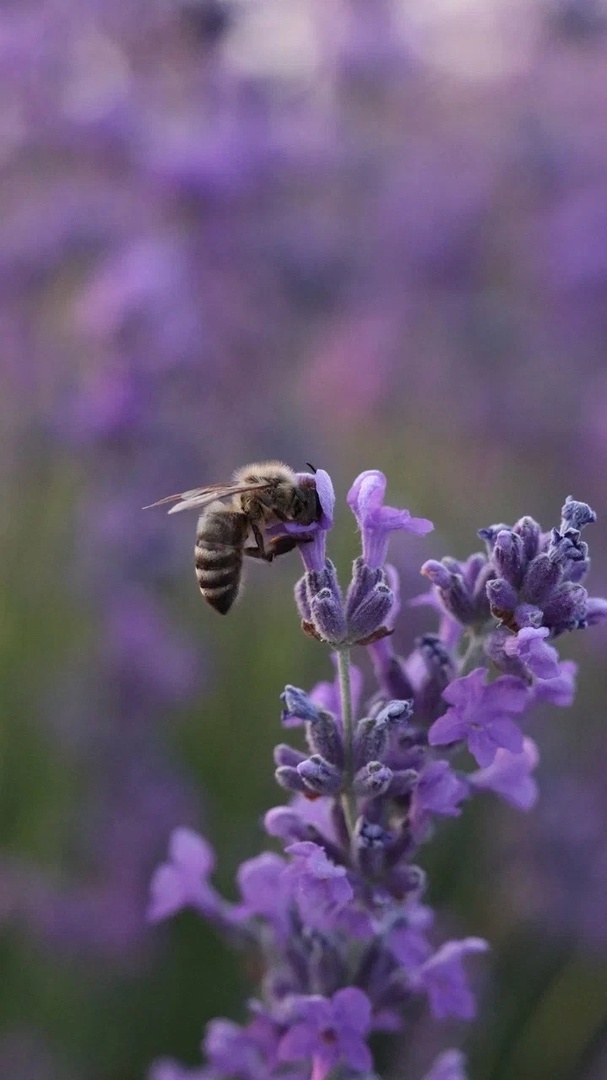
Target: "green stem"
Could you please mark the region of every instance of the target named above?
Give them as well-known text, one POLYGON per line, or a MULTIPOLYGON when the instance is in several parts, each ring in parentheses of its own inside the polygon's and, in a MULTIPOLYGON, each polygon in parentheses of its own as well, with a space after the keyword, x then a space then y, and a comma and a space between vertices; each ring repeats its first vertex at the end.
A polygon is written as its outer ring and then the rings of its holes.
POLYGON ((354 835, 357 816, 356 798, 352 789, 354 771, 353 750, 354 722, 352 704, 350 669, 350 651, 348 647, 337 649, 337 660, 342 716, 343 736, 345 749, 344 790, 342 794, 342 805, 350 836, 354 835))
POLYGON ((469 631, 467 648, 460 660, 459 677, 466 675, 471 671, 477 662, 481 659, 482 653, 483 642, 481 637, 476 635, 473 631, 469 631))

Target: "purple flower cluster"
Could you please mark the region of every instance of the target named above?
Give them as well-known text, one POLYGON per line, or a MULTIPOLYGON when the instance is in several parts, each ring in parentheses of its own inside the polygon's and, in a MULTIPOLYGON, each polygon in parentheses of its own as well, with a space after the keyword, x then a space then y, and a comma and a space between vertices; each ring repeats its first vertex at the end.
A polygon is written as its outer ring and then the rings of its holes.
MULTIPOLYGON (((545 537, 532 519, 481 531, 489 540, 489 554, 427 563, 421 571, 434 582, 429 603, 442 611, 439 633, 420 638, 408 659, 396 655, 389 640, 399 602, 395 572, 385 564, 389 535, 395 531, 427 534, 432 523, 384 505, 385 477, 375 470, 359 475, 347 497, 362 534, 362 550, 344 598, 333 566, 325 557, 326 533, 332 524, 333 488, 326 472, 315 474, 323 514, 312 539, 299 545, 306 571, 295 592, 305 632, 331 645, 336 669, 335 681, 318 684, 310 693, 289 684, 282 693, 282 726, 304 729, 306 750, 280 744, 275 750, 276 780, 293 795, 290 804, 269 810, 265 818, 266 833, 282 842, 284 853, 266 852, 242 864, 238 874, 240 902, 228 904, 209 883, 214 858, 206 841, 183 828, 173 835, 168 860, 153 877, 149 916, 155 922, 187 906, 195 909, 236 940, 258 949, 263 972, 258 997, 249 1003, 249 1020, 243 1027, 222 1019, 209 1024, 203 1046, 208 1064, 192 1073, 167 1060, 155 1063, 149 1080, 268 1080, 326 1080, 336 1067, 344 1077, 369 1076, 373 1069, 369 1035, 402 1030, 415 998, 426 997, 433 1018, 472 1019, 476 1008, 463 961, 489 946, 477 936, 435 943, 432 910, 424 903, 425 877, 414 858, 441 819, 460 815, 464 801, 488 789, 520 809, 530 809, 538 793, 532 774, 538 760, 537 748, 517 722, 538 699, 566 703, 573 695, 573 665, 561 662, 546 638, 605 616, 606 603, 589 600, 581 582, 589 563, 579 530, 596 518, 585 504, 567 500, 560 529, 545 537), (355 642, 368 648, 377 678, 377 692, 361 707, 362 674, 349 660, 355 642), (495 609, 496 591, 512 589, 507 618, 495 609), (480 768, 470 770, 459 751, 466 746, 480 768)), ((465 1080, 464 1062, 458 1050, 441 1053, 424 1080, 465 1080)))

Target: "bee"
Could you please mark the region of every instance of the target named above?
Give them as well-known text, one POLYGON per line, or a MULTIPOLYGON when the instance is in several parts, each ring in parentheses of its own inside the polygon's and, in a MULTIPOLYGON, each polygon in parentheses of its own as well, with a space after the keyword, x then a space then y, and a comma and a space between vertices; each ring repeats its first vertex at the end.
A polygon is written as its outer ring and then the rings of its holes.
POLYGON ((321 507, 313 477, 299 479, 291 468, 277 460, 247 465, 236 470, 232 482, 194 489, 160 500, 152 506, 174 502, 168 513, 191 509, 201 510, 197 525, 195 552, 195 566, 198 583, 204 599, 220 614, 227 614, 238 596, 241 585, 244 555, 269 562, 278 556, 289 552, 300 543, 310 541, 312 536, 305 533, 305 526, 311 526, 321 518, 321 507), (304 527, 304 531, 295 536, 286 532, 268 537, 265 531, 286 522, 295 523, 304 527))

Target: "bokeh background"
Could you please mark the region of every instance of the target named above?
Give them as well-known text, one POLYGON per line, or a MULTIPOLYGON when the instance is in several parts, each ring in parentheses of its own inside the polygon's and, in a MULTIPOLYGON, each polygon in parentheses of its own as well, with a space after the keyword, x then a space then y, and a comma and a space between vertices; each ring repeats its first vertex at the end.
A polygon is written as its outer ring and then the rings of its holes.
MULTIPOLYGON (((0 1076, 13 1080, 137 1080, 159 1053, 196 1063, 203 1025, 214 1014, 239 1018, 251 985, 242 962, 192 916, 152 931, 144 922, 147 881, 177 823, 203 829, 221 853, 217 881, 232 896, 236 864, 261 849, 260 815, 281 799, 272 779, 271 748, 279 738, 277 695, 286 681, 307 686, 330 670, 324 650, 301 635, 291 597, 299 560, 251 568, 246 596, 226 621, 200 603, 192 568, 193 521, 139 508, 169 492, 224 479, 245 461, 277 456, 302 469, 309 460, 330 470, 341 500, 331 550, 344 571, 356 551, 356 534, 342 497, 358 470, 379 466, 389 475, 390 501, 436 521, 429 540, 396 540, 392 553, 410 597, 421 591, 418 567, 425 558, 477 549, 476 528, 529 513, 550 527, 568 493, 595 505, 593 593, 607 589, 607 10, 601 0, 3 0, 0 4, 0 552, 2 560, 0 762, 0 1076)), ((477 1025, 445 1029, 420 1017, 409 1038, 384 1050, 389 1080, 416 1080, 440 1042, 467 1044, 473 1080, 600 1080, 607 1075, 607 835, 604 630, 563 641, 563 653, 582 662, 580 695, 574 708, 539 716, 533 733, 542 746, 541 803, 529 817, 487 800, 446 827, 426 855, 432 894, 446 928, 492 940, 477 1025)), ((428 611, 403 609, 399 634, 403 650, 433 622, 428 611)))

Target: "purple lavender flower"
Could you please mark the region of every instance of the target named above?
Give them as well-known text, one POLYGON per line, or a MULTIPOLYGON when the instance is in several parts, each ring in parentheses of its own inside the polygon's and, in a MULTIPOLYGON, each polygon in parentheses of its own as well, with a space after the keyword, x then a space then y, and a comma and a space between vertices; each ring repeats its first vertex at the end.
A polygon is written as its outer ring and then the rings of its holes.
POLYGON ((304 691, 292 686, 287 685, 281 696, 284 705, 281 718, 282 724, 286 727, 300 726, 305 721, 313 721, 318 719, 321 713, 310 697, 304 691))
POLYGON ((542 535, 539 526, 530 518, 523 518, 512 528, 497 524, 478 532, 485 539, 490 559, 497 573, 486 585, 493 614, 512 630, 543 626, 555 637, 567 630, 585 626, 588 595, 580 583, 589 569, 588 547, 580 538, 581 530, 596 519, 596 515, 588 505, 568 497, 563 507, 560 529, 553 529, 550 534, 542 535))
POLYGON ((180 827, 172 833, 169 844, 169 861, 163 864, 156 870, 150 886, 151 896, 148 917, 152 922, 159 921, 172 915, 186 907, 192 907, 207 917, 215 916, 220 908, 220 898, 207 880, 214 868, 215 860, 214 853, 207 842, 191 830, 180 827))
POLYGON ((487 686, 487 669, 477 668, 468 675, 452 682, 443 695, 451 707, 430 728, 428 739, 431 746, 447 745, 466 740, 470 752, 482 767, 491 764, 499 747, 503 747, 514 753, 522 752, 523 738, 520 729, 511 718, 511 714, 520 714, 529 702, 530 692, 522 680, 512 676, 502 676, 487 686))
POLYGON ((547 680, 538 679, 531 690, 535 701, 547 701, 562 707, 568 707, 573 703, 575 692, 575 684, 578 668, 575 662, 566 660, 559 663, 559 671, 557 676, 547 680))
POLYGON ((284 859, 274 852, 265 852, 240 864, 237 877, 243 903, 230 913, 230 920, 236 923, 242 923, 252 918, 261 917, 271 923, 279 939, 286 940, 290 929, 290 923, 288 915, 288 902, 291 892, 289 883, 285 876, 286 863, 284 859))
POLYGON ((353 899, 353 890, 348 880, 345 867, 331 863, 322 847, 311 842, 301 842, 287 847, 286 852, 292 856, 292 863, 287 872, 288 881, 297 904, 303 923, 316 929, 330 931, 335 922, 335 916, 353 899))
POLYGON ((409 817, 413 837, 418 843, 423 839, 434 816, 452 817, 461 815, 461 804, 468 795, 467 786, 454 772, 447 761, 432 761, 426 765, 419 775, 412 792, 409 817))
POLYGON ((278 1053, 279 1059, 286 1062, 302 1060, 307 1062, 311 1061, 313 1066, 311 1080, 324 1080, 334 1068, 340 1064, 348 1065, 357 1072, 369 1071, 372 1067, 371 1054, 365 1040, 371 1028, 371 1008, 369 1000, 362 991, 353 986, 337 991, 330 1000, 319 996, 311 996, 294 999, 288 1010, 294 1022, 281 1041, 278 1053))
POLYGON ((245 1028, 227 1019, 215 1019, 208 1024, 203 1045, 207 1056, 217 1075, 242 1076, 249 1080, 262 1080, 266 1077, 269 1063, 275 1059, 278 1046, 276 1029, 260 1011, 245 1028))
MULTIPOLYGON (((289 806, 274 808, 265 817, 266 831, 283 842, 284 856, 268 852, 244 863, 238 873, 242 903, 229 907, 207 884, 212 865, 209 851, 192 836, 154 878, 152 911, 162 915, 190 903, 258 948, 262 969, 263 1005, 255 1005, 253 1020, 243 1028, 222 1020, 209 1027, 205 1044, 211 1080, 236 1067, 243 1080, 288 1076, 296 1080, 324 1080, 341 1064, 356 1076, 374 1067, 367 1040, 372 1031, 400 1031, 414 996, 426 995, 433 1018, 472 1019, 476 1006, 464 968, 465 957, 488 949, 486 942, 476 936, 434 944, 435 914, 423 901, 427 878, 414 860, 421 844, 428 842, 440 820, 460 815, 464 802, 480 791, 491 790, 519 809, 529 810, 538 795, 533 773, 539 752, 512 719, 540 699, 564 704, 572 695, 574 666, 562 661, 547 640, 551 630, 519 603, 520 627, 496 626, 479 596, 502 574, 520 589, 543 546, 539 529, 531 519, 522 519, 511 533, 498 526, 490 540, 498 553, 493 564, 486 556, 472 556, 460 575, 451 559, 429 568, 452 609, 435 634, 423 634, 406 660, 398 657, 383 635, 361 640, 357 613, 386 581, 393 599, 384 616, 392 620, 399 586, 395 572, 367 561, 368 551, 356 561, 344 603, 332 563, 308 569, 297 594, 305 629, 334 644, 335 681, 318 684, 310 693, 288 684, 282 695, 282 725, 288 729, 303 728, 306 750, 280 743, 275 750, 276 780, 294 795, 289 806), (362 673, 350 665, 350 648, 354 643, 370 648, 380 689, 365 705, 361 703, 362 673), (457 749, 465 742, 480 768, 466 774, 435 754, 439 745, 457 749), (496 656, 500 670, 509 663, 518 674, 501 674, 491 682, 488 667, 469 668, 480 656, 496 656), (456 593, 465 634, 453 632, 456 593), (386 695, 394 684, 411 693, 404 699, 386 695), (329 626, 343 626, 338 641, 329 626)), ((381 506, 384 484, 381 474, 368 472, 359 477, 350 494, 376 557, 384 558, 388 532, 407 526, 408 514, 381 506)), ((577 565, 588 560, 576 528, 593 518, 586 506, 568 500, 558 541, 559 560, 577 565)), ((456 1050, 439 1056, 428 1077, 462 1079, 463 1059, 456 1050)))
MULTIPOLYGON (((389 623, 394 597, 384 566, 390 533, 396 530, 407 531, 423 536, 434 527, 428 520, 413 518, 409 511, 382 506, 386 483, 384 475, 376 470, 370 470, 358 476, 347 497, 361 529, 363 550, 362 557, 355 560, 352 579, 344 602, 333 564, 324 558, 324 539, 319 539, 317 545, 300 545, 307 574, 296 586, 295 596, 302 618, 302 625, 306 632, 337 647, 346 647, 354 643, 367 644, 390 633, 389 623)), ((326 518, 332 522, 332 488, 328 480, 321 485, 328 508, 326 518)), ((324 538, 323 528, 319 524, 319 530, 324 538)))
POLYGON ((485 768, 475 771, 468 776, 468 782, 475 788, 494 791, 518 809, 529 810, 535 805, 538 795, 538 785, 531 775, 539 761, 539 753, 536 745, 532 739, 524 738, 521 753, 513 753, 503 748, 498 749, 492 763, 485 768))
POLYGON ((463 563, 449 557, 440 560, 428 560, 422 565, 421 573, 431 581, 442 606, 447 614, 464 626, 482 627, 491 616, 486 590, 488 582, 497 574, 487 557, 477 552, 463 563))
POLYGON ((502 672, 518 676, 528 682, 536 680, 556 680, 560 674, 560 664, 557 650, 547 642, 550 632, 547 627, 526 626, 514 633, 502 625, 493 630, 487 637, 485 644, 485 652, 502 672))
POLYGON ((478 938, 470 937, 458 942, 454 941, 446 943, 427 960, 410 977, 412 984, 417 988, 423 988, 428 994, 433 1015, 437 1019, 443 1019, 450 1016, 467 1020, 472 1019, 475 1014, 475 1002, 467 983, 462 961, 465 956, 488 950, 487 942, 478 938))
POLYGON ((355 516, 362 535, 363 559, 371 569, 381 569, 385 564, 390 533, 394 531, 407 531, 419 536, 426 536, 435 527, 428 519, 412 517, 408 510, 399 510, 383 505, 383 500, 386 488, 386 477, 378 470, 367 470, 359 475, 348 492, 347 501, 355 516))

